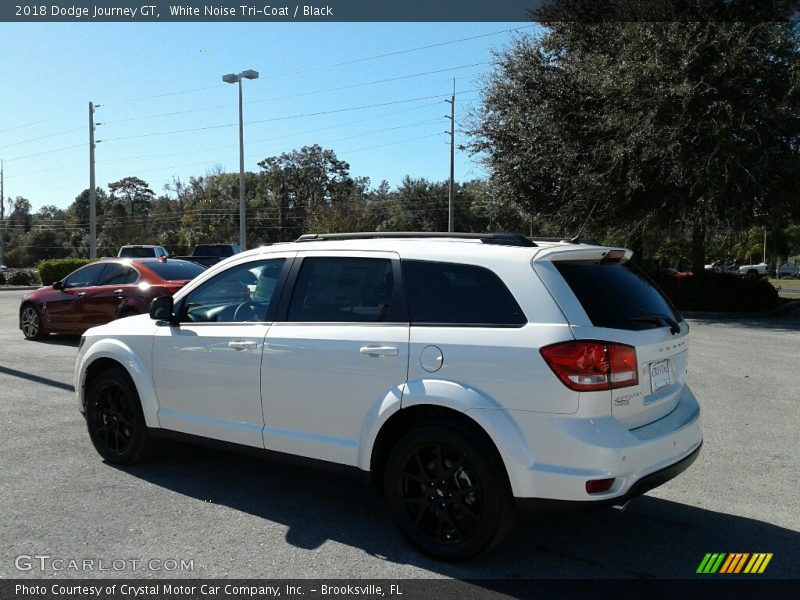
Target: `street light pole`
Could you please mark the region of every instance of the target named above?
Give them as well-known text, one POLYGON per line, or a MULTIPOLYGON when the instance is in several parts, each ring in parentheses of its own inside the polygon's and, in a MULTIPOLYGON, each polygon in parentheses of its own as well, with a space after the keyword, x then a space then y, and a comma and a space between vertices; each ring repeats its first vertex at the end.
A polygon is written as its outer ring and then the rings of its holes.
POLYGON ((243 104, 242 79, 257 79, 259 75, 257 71, 251 70, 245 70, 238 74, 227 74, 222 77, 222 80, 227 83, 238 83, 239 132, 239 148, 240 152, 239 171, 239 219, 240 223, 239 230, 239 244, 242 250, 246 250, 246 229, 245 206, 245 186, 244 163, 243 113, 243 104))

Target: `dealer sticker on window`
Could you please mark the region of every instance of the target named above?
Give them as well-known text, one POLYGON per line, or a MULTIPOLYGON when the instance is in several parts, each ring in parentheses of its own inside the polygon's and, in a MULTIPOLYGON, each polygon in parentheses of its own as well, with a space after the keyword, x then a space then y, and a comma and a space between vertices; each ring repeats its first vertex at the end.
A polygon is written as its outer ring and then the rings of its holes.
POLYGON ((670 378, 669 361, 665 359, 654 362, 650 364, 651 388, 654 393, 669 386, 671 382, 670 378))

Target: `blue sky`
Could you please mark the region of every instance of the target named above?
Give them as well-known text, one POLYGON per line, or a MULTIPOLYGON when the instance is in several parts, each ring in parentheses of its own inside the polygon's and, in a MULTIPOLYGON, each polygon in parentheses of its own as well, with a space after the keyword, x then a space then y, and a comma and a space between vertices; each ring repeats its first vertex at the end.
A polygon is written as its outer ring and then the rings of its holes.
MULTIPOLYGON (((177 176, 183 180, 217 170, 238 173, 238 122, 236 86, 221 82, 222 74, 249 69, 259 70, 260 79, 244 82, 245 168, 256 172, 258 160, 317 142, 350 163, 353 176, 369 176, 375 186, 385 178, 394 187, 407 175, 445 181, 449 173, 448 121, 449 105, 444 102, 457 78, 457 129, 479 98, 479 76, 490 70, 491 49, 504 47, 514 34, 505 29, 518 28, 527 33, 537 32, 529 23, 200 24, 102 23, 0 24, 0 156, 5 162, 5 197, 26 196, 35 209, 50 204, 66 208, 88 184, 88 101, 97 102, 97 184, 102 187, 131 174, 146 180, 157 194, 177 176), (452 42, 411 52, 401 51, 445 42, 452 42)), ((463 152, 456 154, 456 180, 485 177, 483 166, 463 152)))

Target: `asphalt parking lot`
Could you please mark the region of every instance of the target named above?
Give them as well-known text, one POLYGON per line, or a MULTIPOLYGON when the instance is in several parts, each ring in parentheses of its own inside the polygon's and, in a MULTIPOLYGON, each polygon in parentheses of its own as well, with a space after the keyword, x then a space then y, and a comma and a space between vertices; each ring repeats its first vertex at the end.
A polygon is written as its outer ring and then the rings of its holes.
POLYGON ((72 370, 78 339, 57 337, 41 342, 26 342, 16 325, 20 291, 0 292, 0 577, 217 577, 258 578, 691 578, 706 552, 774 552, 764 577, 800 578, 800 510, 798 506, 800 402, 800 311, 777 319, 723 321, 693 320, 689 381, 704 408, 705 445, 698 461, 685 474, 630 504, 624 514, 609 509, 577 516, 544 518, 519 526, 505 544, 489 555, 467 564, 453 565, 428 560, 409 548, 391 523, 378 495, 363 482, 330 474, 173 442, 154 461, 134 468, 116 468, 102 463, 90 443, 72 391, 72 370), (125 569, 100 572, 41 569, 36 560, 19 562, 18 556, 42 556, 61 559, 125 561, 125 569), (167 560, 192 561, 193 570, 166 571, 167 560), (151 559, 159 560, 152 570, 140 570, 151 559))

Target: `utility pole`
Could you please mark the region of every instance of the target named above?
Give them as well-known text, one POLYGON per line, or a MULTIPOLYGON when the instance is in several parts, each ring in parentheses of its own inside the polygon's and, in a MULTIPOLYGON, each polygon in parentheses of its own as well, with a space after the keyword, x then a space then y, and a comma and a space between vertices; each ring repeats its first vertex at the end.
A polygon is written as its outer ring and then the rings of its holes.
POLYGON ((90 258, 97 259, 96 236, 96 195, 95 172, 95 142, 94 135, 95 131, 94 118, 94 106, 92 102, 89 102, 89 152, 90 174, 89 201, 90 237, 90 258))
POLYGON ((3 182, 3 161, 0 159, 0 265, 4 264, 4 235, 5 223, 4 208, 5 202, 3 182))
POLYGON ((455 110, 455 90, 456 82, 455 77, 453 80, 453 93, 450 100, 444 100, 451 104, 451 113, 449 117, 445 116, 450 119, 451 123, 450 134, 450 172, 448 196, 448 232, 454 232, 454 154, 455 110))

